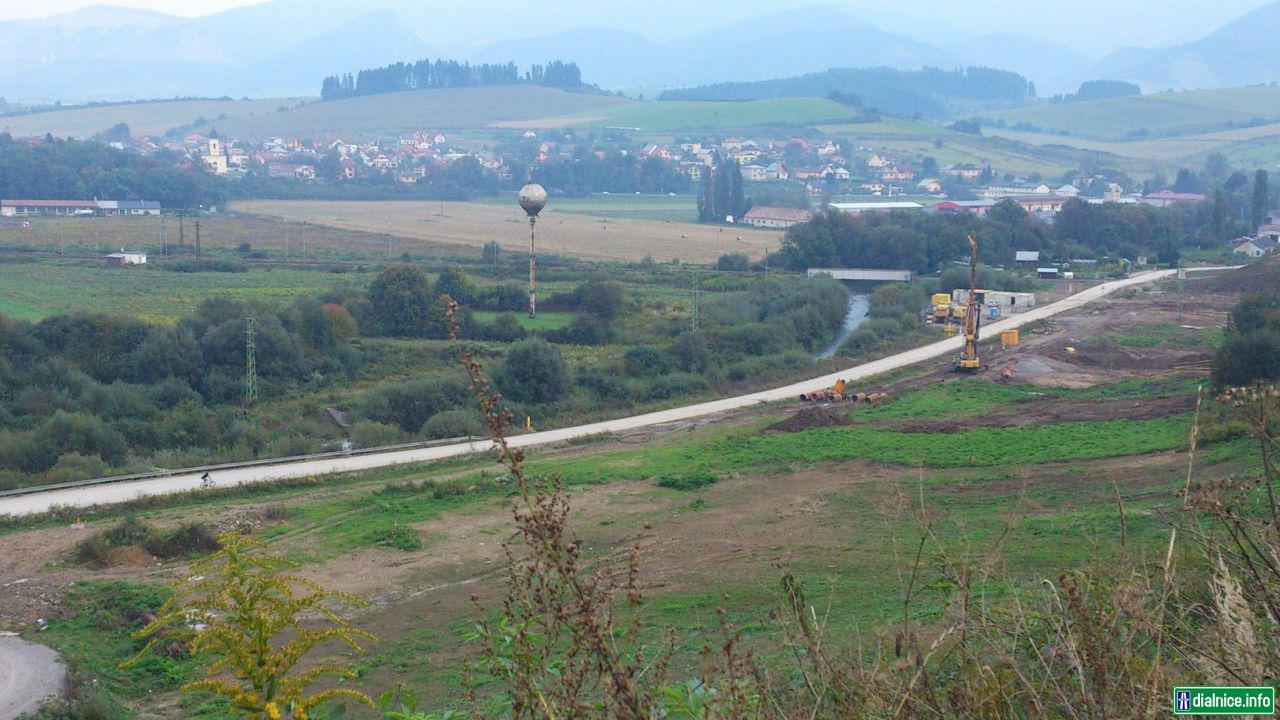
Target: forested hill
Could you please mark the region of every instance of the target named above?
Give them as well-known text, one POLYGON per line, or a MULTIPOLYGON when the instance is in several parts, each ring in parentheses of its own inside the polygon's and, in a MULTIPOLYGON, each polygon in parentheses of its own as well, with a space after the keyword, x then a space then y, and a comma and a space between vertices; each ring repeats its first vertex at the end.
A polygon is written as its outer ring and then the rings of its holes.
POLYGON ((970 67, 950 71, 929 67, 913 71, 878 67, 872 68, 835 69, 788 78, 748 82, 721 83, 691 88, 666 91, 659 98, 663 100, 751 100, 794 96, 855 97, 863 106, 898 115, 944 116, 953 100, 994 106, 1019 104, 1035 96, 1035 85, 1017 73, 984 67, 970 67))
POLYGON ((356 75, 329 76, 322 81, 321 100, 327 100, 382 93, 436 88, 528 84, 540 85, 572 90, 583 87, 581 72, 576 63, 554 60, 544 66, 535 63, 522 75, 514 63, 487 64, 473 64, 441 59, 434 61, 425 59, 412 63, 398 62, 383 67, 359 70, 356 75))

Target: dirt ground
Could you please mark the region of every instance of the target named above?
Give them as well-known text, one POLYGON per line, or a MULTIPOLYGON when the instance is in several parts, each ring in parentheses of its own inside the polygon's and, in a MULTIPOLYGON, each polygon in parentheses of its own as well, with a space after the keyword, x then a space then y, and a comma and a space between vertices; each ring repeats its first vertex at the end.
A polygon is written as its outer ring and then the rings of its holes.
MULTIPOLYGON (((388 234, 397 238, 398 252, 417 251, 412 242, 426 247, 441 244, 478 248, 495 239, 505 250, 528 253, 528 222, 519 207, 479 203, 408 201, 265 201, 236 202, 232 206, 233 211, 370 233, 388 234)), ((537 227, 537 245, 540 251, 590 260, 640 261, 647 255, 662 263, 674 258, 687 262, 714 262, 720 255, 739 251, 754 259, 762 258, 766 249, 776 250, 782 237, 781 232, 650 220, 629 220, 556 212, 553 206, 542 212, 537 227)))

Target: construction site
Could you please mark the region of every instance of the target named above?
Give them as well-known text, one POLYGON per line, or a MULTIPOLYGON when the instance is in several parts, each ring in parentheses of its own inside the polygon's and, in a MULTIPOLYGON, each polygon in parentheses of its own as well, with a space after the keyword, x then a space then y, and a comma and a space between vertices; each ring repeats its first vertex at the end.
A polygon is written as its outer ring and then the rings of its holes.
MULTIPOLYGON (((1157 544, 1162 517, 1176 506, 1176 477, 1186 472, 1185 446, 1197 396, 1235 296, 1208 279, 1163 282, 1113 295, 1021 330, 1016 341, 979 335, 976 293, 967 295, 962 353, 856 384, 843 382, 812 397, 530 451, 530 468, 541 477, 559 477, 569 489, 573 526, 585 554, 602 568, 614 567, 637 542, 646 613, 674 631, 678 663, 697 664, 697 627, 724 617, 767 652, 770 640, 758 622, 774 605, 780 567, 795 573, 822 602, 833 626, 877 637, 881 624, 901 611, 904 559, 927 523, 959 553, 983 546, 1006 525, 1009 575, 1029 582, 1108 555, 1122 532, 1130 545, 1157 544), (1117 497, 1128 513, 1123 528, 1113 515, 1117 497)), ((77 547, 130 516, 161 531, 197 522, 213 533, 239 528, 267 541, 273 551, 301 560, 300 574, 331 589, 358 594, 372 603, 350 614, 351 622, 379 637, 367 656, 342 655, 361 668, 361 685, 373 692, 411 681, 443 709, 459 690, 469 646, 459 638, 479 608, 494 609, 504 584, 504 546, 511 538, 509 500, 490 458, 477 457, 242 490, 232 488, 85 511, 78 516, 8 521, 0 577, 6 596, 0 626, 47 627, 40 639, 79 663, 91 660, 90 646, 130 649, 129 624, 97 623, 84 605, 91 594, 166 583, 186 571, 186 559, 161 560, 142 546, 116 550, 98 565, 77 561, 77 547), (401 545, 378 540, 398 534, 414 538, 401 545)), ((160 717, 192 717, 171 680, 132 677, 99 653, 92 667, 125 703, 160 717)), ((1238 456, 1208 446, 1196 470, 1217 478, 1240 471, 1238 456)), ((925 609, 946 603, 925 593, 925 609)))

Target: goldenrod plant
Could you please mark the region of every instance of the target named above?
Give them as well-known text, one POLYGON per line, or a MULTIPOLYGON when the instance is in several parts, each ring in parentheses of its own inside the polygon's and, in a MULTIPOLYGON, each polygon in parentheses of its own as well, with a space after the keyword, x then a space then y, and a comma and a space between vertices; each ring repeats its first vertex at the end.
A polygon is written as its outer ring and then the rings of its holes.
POLYGON ((181 642, 191 654, 208 656, 211 660, 202 677, 183 686, 185 692, 207 691, 227 700, 230 716, 262 720, 308 720, 317 706, 329 700, 350 699, 373 707, 373 701, 362 692, 340 687, 308 692, 320 678, 354 679, 356 674, 346 668, 324 663, 300 669, 303 660, 315 647, 335 639, 363 654, 362 641, 376 641, 373 635, 352 626, 334 611, 335 604, 364 605, 364 600, 346 593, 329 591, 312 581, 289 573, 296 564, 267 552, 264 544, 233 532, 219 537, 219 551, 193 564, 188 575, 174 583, 175 592, 160 609, 155 620, 139 630, 136 637, 148 639, 145 647, 125 665, 135 663, 155 648, 181 642))

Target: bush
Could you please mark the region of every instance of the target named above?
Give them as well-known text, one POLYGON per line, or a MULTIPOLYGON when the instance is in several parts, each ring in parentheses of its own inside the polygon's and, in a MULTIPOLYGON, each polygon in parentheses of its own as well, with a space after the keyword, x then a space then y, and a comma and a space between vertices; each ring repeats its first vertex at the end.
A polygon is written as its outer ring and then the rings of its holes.
POLYGON ((370 536, 370 540, 373 545, 380 547, 385 547, 405 551, 409 551, 421 549, 423 545, 420 537, 413 528, 396 524, 388 528, 380 528, 373 531, 370 536))
POLYGON ((748 257, 745 253, 739 252, 735 252, 722 255, 717 259, 717 269, 721 271, 732 272, 745 272, 750 270, 750 262, 748 257))
POLYGON ((198 261, 194 260, 182 260, 167 262, 161 265, 164 270, 183 273, 211 272, 230 273, 240 273, 247 272, 248 267, 247 263, 221 259, 203 259, 198 261))
POLYGON ((358 412, 363 418, 396 425, 407 432, 417 431, 432 416, 442 411, 457 408, 470 401, 469 382, 464 375, 452 373, 421 378, 404 382, 394 382, 376 386, 362 395, 357 402, 358 412))
POLYGON ((429 439, 453 438, 467 436, 482 436, 487 433, 478 410, 458 408, 441 412, 434 415, 423 424, 419 433, 429 439))
POLYGON ((602 280, 591 280, 579 286, 575 293, 579 309, 596 317, 603 322, 607 323, 615 319, 622 310, 624 305, 624 294, 622 286, 615 282, 602 280))
POLYGON ((703 489, 718 482, 719 478, 708 470, 695 470, 682 474, 661 476, 658 481, 658 486, 683 491, 693 491, 703 489))
POLYGON ((396 443, 402 439, 402 430, 395 425, 371 420, 364 419, 354 422, 349 432, 349 439, 356 448, 365 448, 376 447, 396 443))
POLYGON ((503 362, 495 374, 496 385, 505 396, 519 402, 538 403, 553 402, 561 398, 569 388, 568 371, 559 351, 539 337, 514 343, 508 350, 503 362))
POLYGON ((480 327, 479 336, 482 340, 508 343, 523 339, 527 336, 527 332, 516 315, 512 312, 504 312, 491 322, 480 327))
POLYGON ((663 400, 689 396, 705 390, 710 386, 707 379, 700 375, 688 373, 674 373, 653 379, 643 391, 643 400, 663 400))
POLYGON ((215 536, 206 526, 196 523, 188 523, 166 532, 153 535, 144 546, 152 555, 162 559, 185 558, 215 552, 219 546, 215 536))
POLYGON ((550 342, 590 346, 602 344, 608 341, 609 334, 606 328, 598 318, 592 315, 578 315, 568 327, 546 333, 546 337, 550 342))
POLYGON ((639 346, 627 350, 623 357, 624 369, 628 376, 645 378, 658 376, 670 371, 670 358, 666 355, 649 346, 639 346))

